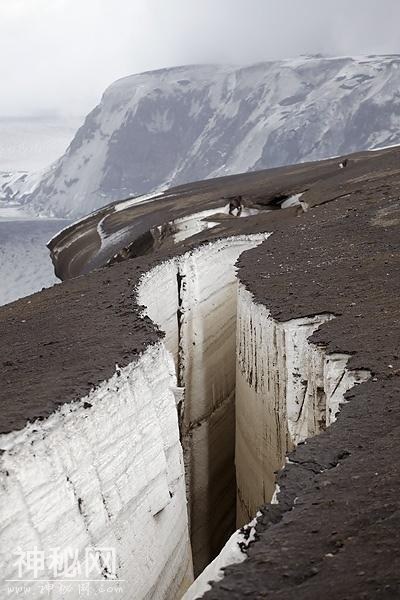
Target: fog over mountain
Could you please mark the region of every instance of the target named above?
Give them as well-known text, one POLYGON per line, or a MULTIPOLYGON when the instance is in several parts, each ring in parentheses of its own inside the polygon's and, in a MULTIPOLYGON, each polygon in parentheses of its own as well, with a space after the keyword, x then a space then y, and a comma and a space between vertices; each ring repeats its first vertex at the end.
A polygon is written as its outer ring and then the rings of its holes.
POLYGON ((64 155, 41 177, 13 181, 10 186, 5 178, 1 184, 2 197, 22 201, 31 213, 61 217, 77 217, 115 200, 191 181, 317 159, 400 142, 400 55, 382 56, 330 58, 311 57, 262 63, 244 67, 200 65, 180 67, 130 76, 117 81, 106 90, 99 105, 89 114, 64 155))
POLYGON ((398 24, 400 20, 400 3, 396 0, 340 0, 330 1, 310 0, 169 0, 55 0, 0 0, 0 54, 5 59, 0 61, 0 79, 3 85, 0 100, 0 116, 28 116, 52 113, 83 115, 97 104, 104 89, 118 78, 140 72, 184 64, 218 63, 223 64, 246 64, 316 53, 333 56, 348 55, 383 54, 398 52, 398 24))
POLYGON ((79 118, 69 118, 57 116, 48 117, 10 117, 0 118, 0 171, 33 171, 47 167, 62 154, 63 154, 83 120, 79 118))

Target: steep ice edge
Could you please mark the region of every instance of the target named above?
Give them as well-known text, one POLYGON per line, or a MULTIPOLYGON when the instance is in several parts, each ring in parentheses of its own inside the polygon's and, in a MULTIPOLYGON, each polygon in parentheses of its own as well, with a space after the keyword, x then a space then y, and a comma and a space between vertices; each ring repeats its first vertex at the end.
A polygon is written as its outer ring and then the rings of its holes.
MULTIPOLYGON (((238 281, 237 333, 236 420, 236 469, 238 492, 238 525, 248 521, 264 503, 279 503, 279 487, 275 482, 275 471, 284 468, 287 454, 298 444, 326 429, 337 419, 346 391, 368 379, 371 374, 365 370, 348 370, 347 365, 350 355, 341 353, 327 354, 324 347, 309 343, 308 338, 322 325, 335 317, 331 314, 323 314, 281 322, 274 320, 266 307, 254 301, 253 295, 238 281)), ((194 600, 202 597, 211 587, 210 583, 224 578, 224 567, 246 560, 248 545, 254 540, 257 515, 248 525, 234 533, 218 556, 195 581, 184 596, 182 600, 194 600)))
MULTIPOLYGON (((7 580, 21 580, 15 551, 26 552, 38 547, 48 558, 53 548, 77 550, 80 571, 87 576, 88 548, 100 549, 97 568, 90 567, 91 597, 97 597, 114 584, 119 587, 106 596, 129 600, 134 589, 137 598, 171 599, 181 596, 193 579, 190 544, 188 534, 184 472, 175 402, 176 378, 172 358, 160 343, 150 347, 133 363, 123 368, 116 367, 115 374, 80 401, 64 405, 47 419, 28 425, 21 431, 0 436, 1 459, 0 482, 0 561, 3 568, 1 597, 9 596, 7 580), (103 569, 102 554, 111 548, 115 550, 113 569, 103 569)), ((29 593, 32 600, 42 598, 41 584, 33 583, 29 593)), ((47 562, 39 578, 58 580, 47 562)), ((68 598, 77 598, 79 588, 75 586, 68 598)), ((81 579, 78 571, 68 580, 81 579)), ((53 598, 65 597, 55 590, 53 598)))
POLYGON ((219 552, 236 527, 235 518, 236 491, 234 462, 235 444, 235 428, 234 407, 236 368, 235 362, 237 289, 235 263, 241 253, 265 241, 271 233, 233 236, 209 243, 159 265, 145 275, 140 283, 137 298, 138 303, 146 307, 144 311, 165 334, 164 343, 174 357, 179 386, 185 390, 184 397, 178 408, 185 465, 186 484, 194 570, 198 575, 219 552))
MULTIPOLYGON (((153 302, 172 319, 171 328, 160 319, 167 333, 166 342, 152 346, 125 368, 116 367, 114 376, 100 385, 79 401, 66 404, 44 420, 29 424, 22 430, 0 436, 0 486, 0 560, 4 568, 1 585, 7 595, 7 581, 19 576, 14 550, 29 551, 36 548, 47 551, 53 548, 78 550, 80 569, 85 570, 85 550, 89 547, 116 548, 116 564, 113 571, 93 573, 92 596, 104 592, 104 584, 111 581, 122 582, 122 592, 115 590, 115 597, 129 599, 133 586, 137 598, 178 599, 193 581, 191 548, 189 538, 185 476, 176 405, 182 398, 172 358, 166 347, 170 347, 175 357, 181 350, 174 344, 178 328, 177 315, 179 302, 183 299, 187 308, 192 304, 192 314, 205 307, 205 314, 214 313, 211 320, 203 319, 212 329, 220 318, 212 308, 218 295, 223 313, 228 315, 227 330, 221 332, 229 341, 224 350, 234 357, 235 314, 231 307, 236 303, 234 263, 241 252, 263 241, 269 234, 261 234, 240 239, 220 241, 190 252, 176 260, 165 263, 143 277, 137 291, 139 299, 148 291, 153 302), (177 271, 188 278, 180 300, 177 284, 177 271), (166 273, 171 276, 161 299, 159 292, 166 273), (205 283, 204 298, 199 297, 199 282, 205 283)), ((30 598, 41 598, 41 589, 30 589, 30 598)), ((53 579, 51 568, 46 566, 43 576, 53 579)), ((198 367, 204 358, 200 350, 196 358, 198 367)), ((186 317, 181 324, 184 328, 190 326, 186 317)), ((223 415, 224 403, 217 412, 223 415)), ((234 386, 234 359, 232 374, 234 386)))
POLYGON ((246 547, 254 538, 257 509, 267 502, 280 500, 273 472, 284 467, 287 454, 300 442, 321 432, 336 419, 346 391, 371 376, 367 371, 347 371, 348 354, 325 354, 325 349, 308 343, 309 336, 334 315, 321 315, 279 323, 236 279, 235 262, 242 252, 263 242, 271 233, 221 239, 163 263, 144 275, 136 291, 138 303, 145 305, 145 312, 165 333, 164 341, 148 348, 136 361, 123 368, 116 367, 115 374, 80 401, 64 405, 47 419, 27 426, 23 431, 1 435, 0 555, 6 580, 17 577, 13 548, 78 547, 82 561, 87 546, 116 547, 117 566, 114 572, 98 572, 99 591, 105 580, 123 581, 126 589, 115 596, 128 600, 133 586, 137 598, 179 599, 192 581, 192 549, 200 570, 209 565, 183 598, 199 598, 209 587, 207 582, 223 577, 223 567, 246 559, 246 547), (233 477, 222 484, 229 494, 221 496, 221 474, 231 469, 236 454, 238 529, 212 563, 206 558, 214 551, 210 537, 225 541, 235 527, 221 521, 217 506, 227 515, 235 510, 233 477), (190 545, 188 531, 196 532, 190 545), (236 425, 233 415, 236 401, 236 425), (236 437, 236 449, 230 445, 236 437))

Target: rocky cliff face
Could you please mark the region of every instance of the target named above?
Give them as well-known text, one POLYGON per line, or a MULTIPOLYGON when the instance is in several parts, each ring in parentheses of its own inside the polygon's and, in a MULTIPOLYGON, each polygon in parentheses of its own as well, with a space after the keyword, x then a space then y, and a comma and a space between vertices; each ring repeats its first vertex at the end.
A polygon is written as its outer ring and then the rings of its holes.
POLYGON ((36 212, 59 216, 79 216, 117 199, 191 181, 272 167, 347 153, 358 150, 400 143, 400 56, 324 58, 310 57, 258 64, 242 68, 226 66, 187 66, 134 75, 117 81, 106 90, 100 103, 87 117, 66 152, 42 178, 34 190, 26 194, 24 199, 36 212))

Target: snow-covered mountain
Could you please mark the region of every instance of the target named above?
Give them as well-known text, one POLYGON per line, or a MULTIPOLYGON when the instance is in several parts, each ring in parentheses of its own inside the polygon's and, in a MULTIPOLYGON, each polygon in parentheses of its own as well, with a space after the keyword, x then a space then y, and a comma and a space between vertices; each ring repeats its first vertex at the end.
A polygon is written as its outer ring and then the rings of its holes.
POLYGON ((29 173, 25 171, 0 171, 0 210, 6 205, 12 207, 19 202, 20 199, 25 197, 28 198, 34 192, 48 172, 48 169, 42 169, 42 170, 29 173))
POLYGON ((400 142, 400 55, 383 56, 327 58, 313 57, 262 63, 246 67, 201 65, 172 68, 131 76, 117 81, 106 90, 99 105, 88 115, 66 152, 23 198, 33 211, 61 217, 79 216, 111 201, 190 181, 316 159, 400 142))

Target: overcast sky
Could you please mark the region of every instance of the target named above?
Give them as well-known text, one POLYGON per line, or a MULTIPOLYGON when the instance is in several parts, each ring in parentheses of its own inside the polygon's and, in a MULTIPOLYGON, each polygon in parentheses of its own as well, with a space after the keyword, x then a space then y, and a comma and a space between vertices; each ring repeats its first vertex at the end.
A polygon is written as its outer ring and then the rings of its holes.
POLYGON ((175 65, 202 62, 245 63, 321 52, 330 55, 400 53, 400 0, 74 0, 0 0, 0 117, 12 115, 36 115, 52 113, 81 115, 87 112, 98 102, 105 87, 121 76, 152 69, 175 65))

